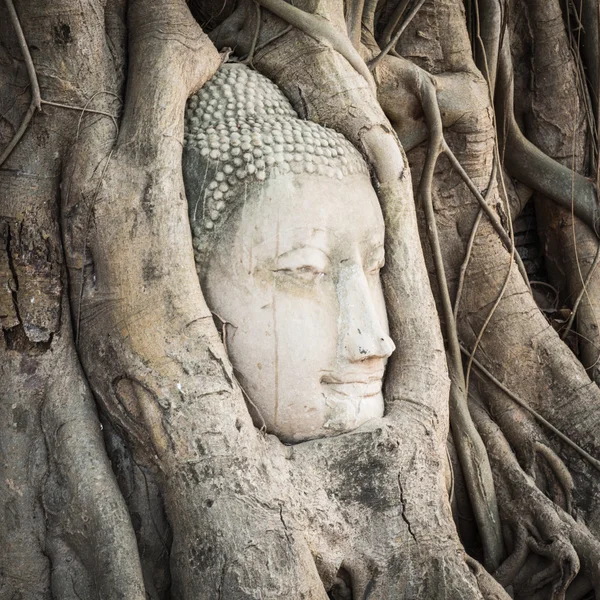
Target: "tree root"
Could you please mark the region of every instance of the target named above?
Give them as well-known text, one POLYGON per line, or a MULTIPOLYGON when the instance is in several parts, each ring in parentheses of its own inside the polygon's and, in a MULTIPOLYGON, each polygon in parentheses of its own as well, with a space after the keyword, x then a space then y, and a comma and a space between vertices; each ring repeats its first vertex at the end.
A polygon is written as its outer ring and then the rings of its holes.
POLYGON ((588 294, 588 287, 593 276, 600 261, 600 245, 599 245, 593 262, 583 282, 582 288, 577 296, 572 309, 571 314, 566 324, 564 329, 561 333, 561 339, 565 340, 571 330, 574 321, 580 304, 584 296, 588 294))
POLYGON ((348 3, 346 19, 348 34, 348 36, 353 45, 357 50, 360 48, 361 38, 362 22, 365 0, 354 0, 348 3))
POLYGON ((88 108, 88 105, 99 92, 93 95, 87 102, 83 108, 71 105, 42 99, 37 74, 18 15, 14 6, 13 0, 4 0, 25 62, 31 89, 31 99, 27 110, 18 128, 13 137, 0 155, 0 167, 4 164, 26 132, 36 111, 41 110, 43 105, 79 111, 86 113, 97 114, 111 118, 118 132, 117 117, 110 113, 103 111, 88 108))
POLYGON ((514 89, 512 65, 510 54, 510 36, 506 31, 500 55, 495 106, 497 118, 497 132, 499 140, 499 147, 503 149, 502 157, 510 174, 528 186, 536 190, 565 208, 570 210, 600 236, 600 215, 598 204, 596 187, 592 181, 555 161, 540 150, 525 137, 520 130, 514 115, 514 89))
MULTIPOLYGON (((464 282, 471 255, 474 242, 479 226, 484 211, 480 209, 474 222, 467 246, 464 259, 460 270, 456 296, 454 303, 453 313, 455 321, 456 321, 460 304, 464 282)), ((486 199, 488 194, 486 192, 486 199)))
POLYGON ((384 47, 388 44, 396 29, 409 4, 410 0, 400 0, 397 5, 383 30, 381 37, 377 39, 378 47, 384 47))
POLYGON ((467 557, 466 562, 474 575, 482 595, 485 600, 506 600, 510 597, 499 582, 475 560, 470 557, 467 557))
POLYGON ((368 66, 371 71, 373 71, 384 57, 395 47, 402 34, 421 8, 425 2, 425 0, 418 0, 418 1, 398 30, 378 55, 369 62, 368 66))
POLYGON ((374 94, 376 93, 376 86, 373 78, 367 66, 347 35, 338 30, 327 20, 317 15, 306 12, 282 0, 256 0, 259 4, 285 21, 296 27, 319 42, 329 46, 341 54, 366 81, 374 94))
POLYGON ((261 7, 258 2, 254 2, 255 7, 256 23, 255 33, 252 39, 250 49, 246 58, 240 61, 241 63, 246 65, 253 66, 253 60, 255 55, 257 44, 260 35, 261 25, 261 7))
POLYGON ((118 135, 118 127, 117 120, 118 116, 104 111, 88 108, 88 104, 92 101, 95 96, 103 92, 96 92, 86 103, 83 107, 80 107, 51 101, 41 100, 41 104, 80 112, 83 114, 87 113, 105 116, 111 118, 115 127, 117 133, 118 135))
POLYGON ((500 513, 504 524, 511 524, 513 532, 512 552, 505 562, 496 569, 495 577, 505 585, 513 582, 520 594, 532 594, 539 589, 551 586, 551 600, 564 600, 567 589, 580 570, 590 579, 597 595, 600 591, 600 544, 583 524, 576 521, 561 508, 544 495, 520 466, 500 429, 476 401, 470 401, 471 413, 485 442, 493 469, 499 501, 500 513), (548 560, 551 564, 532 574, 526 566, 528 553, 533 553, 548 560))
POLYGON ((33 116, 36 111, 41 109, 41 97, 39 84, 35 68, 21 25, 18 15, 14 6, 13 0, 5 0, 11 22, 13 26, 25 63, 29 79, 31 90, 31 98, 29 106, 15 134, 0 156, 0 167, 6 161, 25 133, 33 116))
POLYGON ((260 45, 255 49, 255 52, 259 52, 273 42, 282 37, 288 33, 293 29, 293 25, 289 25, 280 32, 274 35, 260 45))
MULTIPOLYGON (((512 392, 476 359, 473 357, 473 363, 482 374, 499 388, 517 404, 529 412, 537 420, 564 442, 568 445, 600 472, 600 461, 592 456, 538 413, 512 392)), ((461 351, 467 356, 471 356, 471 352, 461 346, 461 351)))
POLYGON ((504 244, 514 258, 525 282, 528 284, 528 279, 526 271, 519 254, 515 251, 513 241, 500 222, 498 218, 468 175, 454 154, 445 142, 443 150, 453 166, 474 195, 480 206, 488 218, 504 244))
POLYGON ((502 3, 495 0, 478 0, 475 4, 476 32, 476 37, 480 47, 480 52, 475 52, 477 65, 488 83, 490 91, 490 97, 493 102, 497 74, 498 60, 502 33, 503 17, 506 15, 507 9, 503 9, 502 3))
POLYGON ((502 536, 494 487, 487 455, 481 439, 472 422, 467 405, 466 388, 460 355, 460 349, 452 305, 449 294, 433 205, 431 188, 436 162, 444 147, 442 125, 433 84, 428 78, 422 77, 420 90, 425 117, 430 129, 427 155, 418 190, 418 198, 422 201, 427 223, 427 230, 435 267, 448 341, 449 369, 451 381, 450 400, 450 420, 456 448, 464 474, 467 488, 484 547, 485 566, 492 569, 497 567, 504 553, 502 536))
MULTIPOLYGON (((442 151, 470 190, 501 239, 506 248, 512 253, 514 244, 509 235, 500 222, 497 216, 452 151, 442 135, 442 151)), ((425 78, 433 82, 432 85, 436 85, 436 78, 409 61, 401 58, 386 57, 393 64, 396 77, 403 80, 402 83, 410 88, 413 93, 419 100, 422 106, 423 101, 415 81, 425 78)), ((514 251, 514 258, 524 281, 528 282, 526 270, 518 253, 514 251)), ((437 112, 441 114, 441 107, 436 94, 431 100, 436 102, 437 112)))

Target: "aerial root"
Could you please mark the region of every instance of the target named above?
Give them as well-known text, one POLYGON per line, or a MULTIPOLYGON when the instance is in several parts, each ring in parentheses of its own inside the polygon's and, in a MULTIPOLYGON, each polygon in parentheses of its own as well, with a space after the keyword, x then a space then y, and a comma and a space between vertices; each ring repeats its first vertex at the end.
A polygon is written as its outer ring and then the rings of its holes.
POLYGON ((552 600, 564 600, 567 589, 581 568, 578 552, 569 538, 568 528, 556 515, 556 510, 548 499, 540 493, 540 497, 529 499, 531 506, 528 510, 523 506, 510 507, 510 514, 502 514, 507 523, 511 521, 511 515, 519 513, 518 517, 512 517, 515 534, 513 549, 510 555, 493 575, 505 587, 515 583, 522 595, 532 595, 546 587, 552 586, 552 600), (526 561, 532 553, 547 559, 550 564, 541 570, 531 574, 526 561))
POLYGON ((510 597, 498 581, 495 580, 492 575, 483 568, 477 561, 470 557, 467 557, 465 561, 474 575, 481 594, 485 600, 508 600, 510 597))
MULTIPOLYGON (((556 481, 559 485, 562 491, 564 498, 564 506, 560 506, 569 514, 572 514, 572 502, 574 486, 574 482, 570 472, 560 457, 548 446, 538 441, 534 445, 535 452, 544 458, 556 481)), ((556 503, 560 505, 559 502, 555 500, 556 503)))
POLYGON ((532 534, 528 539, 528 544, 531 550, 539 555, 549 559, 553 563, 543 570, 532 576, 530 583, 524 586, 523 590, 532 593, 549 585, 553 584, 552 599, 563 600, 569 585, 580 570, 580 563, 578 555, 570 541, 566 536, 559 534, 550 537, 545 540, 537 540, 532 534))
POLYGON ((78 134, 81 123, 81 119, 85 113, 90 113, 108 117, 112 120, 118 133, 117 117, 107 112, 88 108, 88 106, 97 95, 104 93, 118 97, 111 92, 98 92, 92 95, 83 108, 67 104, 42 99, 37 74, 18 15, 14 6, 13 0, 5 0, 11 22, 19 44, 27 70, 31 91, 31 99, 27 110, 22 119, 20 124, 12 138, 0 155, 0 167, 4 164, 24 135, 36 111, 41 111, 43 105, 70 110, 81 111, 78 127, 78 134))
POLYGON ((571 313, 563 331, 560 334, 562 340, 565 340, 570 332, 579 307, 584 295, 587 295, 587 290, 593 275, 600 261, 600 245, 599 243, 594 260, 586 276, 581 289, 573 305, 571 313))
POLYGON ((527 530, 525 526, 521 521, 517 521, 514 525, 513 542, 512 552, 494 573, 494 578, 505 587, 511 585, 524 566, 530 552, 527 542, 527 530))
POLYGON ((429 131, 429 143, 418 189, 418 201, 422 203, 427 225, 427 233, 433 258, 448 341, 448 364, 451 382, 450 397, 450 422, 457 453, 463 472, 466 486, 483 544, 485 566, 490 570, 495 569, 502 559, 504 548, 492 473, 485 447, 469 413, 466 389, 457 330, 448 288, 432 197, 432 184, 436 163, 444 148, 443 127, 434 85, 430 76, 423 72, 419 78, 419 94, 429 131))
POLYGON ((332 48, 344 57, 365 80, 374 94, 376 94, 376 85, 369 69, 347 35, 338 30, 326 19, 298 8, 282 0, 257 0, 258 4, 319 42, 332 48))
POLYGON ((24 135, 35 112, 41 108, 42 103, 39 84, 35 68, 21 25, 18 15, 14 6, 13 0, 4 0, 8 11, 10 20, 15 32, 25 63, 30 83, 31 91, 31 98, 29 106, 18 128, 13 137, 0 156, 0 167, 4 163, 24 135))
MULTIPOLYGON (((535 419, 569 446, 590 464, 600 471, 600 461, 591 455, 569 437, 558 429, 509 389, 501 382, 475 358, 473 358, 473 363, 476 367, 478 371, 488 379, 517 404, 529 412, 535 419)), ((467 349, 461 346, 461 351, 467 356, 472 355, 467 349)))
POLYGON ((504 162, 509 173, 521 182, 539 192, 559 205, 571 211, 591 228, 598 237, 600 233, 599 227, 600 219, 597 191, 595 183, 586 177, 559 163, 544 153, 525 137, 517 124, 514 112, 514 78, 512 60, 510 49, 510 34, 507 29, 503 34, 498 66, 498 86, 495 105, 497 123, 503 125, 497 128, 497 134, 501 141, 504 162))
POLYGON ((254 33, 249 52, 246 58, 240 61, 240 63, 253 67, 253 59, 254 59, 257 47, 257 43, 260 35, 261 25, 261 6, 258 2, 254 1, 256 22, 255 33, 254 33))
POLYGON ((421 8, 425 2, 425 0, 418 0, 416 4, 407 16, 403 23, 378 55, 370 61, 368 65, 370 70, 374 70, 381 60, 391 52, 396 46, 402 34, 421 8))

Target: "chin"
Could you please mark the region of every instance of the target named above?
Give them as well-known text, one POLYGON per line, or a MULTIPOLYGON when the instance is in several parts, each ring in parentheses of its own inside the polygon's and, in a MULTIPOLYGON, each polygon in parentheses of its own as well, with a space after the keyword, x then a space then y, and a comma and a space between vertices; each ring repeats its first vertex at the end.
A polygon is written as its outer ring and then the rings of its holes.
POLYGON ((276 427, 270 432, 277 436, 284 443, 293 444, 316 439, 337 436, 354 430, 370 420, 383 417, 384 411, 384 401, 382 391, 366 396, 351 396, 335 394, 324 394, 325 402, 325 410, 320 416, 318 423, 314 423, 312 427, 307 424, 303 424, 292 431, 278 431, 276 427))

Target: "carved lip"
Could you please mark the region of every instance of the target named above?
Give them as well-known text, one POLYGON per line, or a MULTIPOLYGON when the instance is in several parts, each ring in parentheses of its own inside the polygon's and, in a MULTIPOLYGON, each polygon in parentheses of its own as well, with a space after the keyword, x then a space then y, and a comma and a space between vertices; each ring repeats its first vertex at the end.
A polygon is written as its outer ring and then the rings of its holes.
POLYGON ((342 395, 350 397, 368 397, 377 395, 381 392, 382 386, 383 372, 378 372, 380 373, 369 375, 349 374, 344 376, 326 375, 321 378, 321 383, 326 384, 328 388, 342 395))

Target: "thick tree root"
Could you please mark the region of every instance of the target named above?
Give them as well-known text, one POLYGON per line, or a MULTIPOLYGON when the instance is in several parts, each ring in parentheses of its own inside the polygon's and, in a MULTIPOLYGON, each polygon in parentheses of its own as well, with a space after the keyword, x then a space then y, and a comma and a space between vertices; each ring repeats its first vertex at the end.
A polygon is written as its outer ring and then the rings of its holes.
POLYGON ((593 182, 550 158, 525 138, 515 119, 513 104, 514 100, 512 62, 510 55, 510 37, 507 31, 504 35, 499 64, 497 98, 495 102, 497 121, 500 125, 498 129, 499 147, 503 149, 503 158, 509 173, 528 186, 538 191, 567 209, 571 210, 598 235, 600 222, 596 188, 593 182))
POLYGON ((366 81, 374 94, 376 90, 376 86, 370 71, 360 55, 353 45, 348 36, 336 29, 329 21, 322 17, 302 10, 282 0, 257 0, 259 4, 287 22, 312 37, 319 42, 329 46, 341 54, 366 81))

